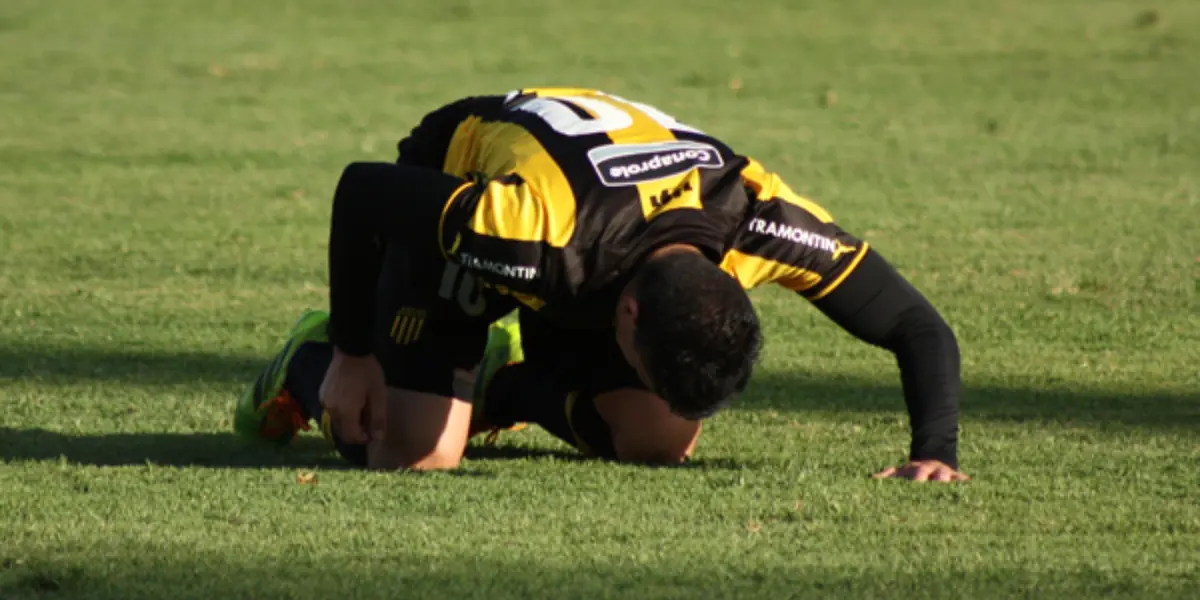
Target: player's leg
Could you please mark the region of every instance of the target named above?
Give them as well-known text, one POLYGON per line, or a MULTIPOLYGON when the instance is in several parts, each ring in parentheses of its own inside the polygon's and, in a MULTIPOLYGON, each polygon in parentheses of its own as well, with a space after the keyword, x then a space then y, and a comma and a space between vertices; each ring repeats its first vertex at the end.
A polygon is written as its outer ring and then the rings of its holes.
MULTIPOLYGON (((320 403, 320 389, 333 355, 333 346, 327 340, 324 330, 329 319, 324 312, 307 311, 280 354, 262 373, 246 394, 235 418, 239 432, 249 437, 285 443, 300 429, 306 429, 310 419, 318 421, 325 438, 336 447, 340 454, 354 465, 367 466, 367 446, 343 443, 333 432, 320 403), (270 411, 260 415, 243 407, 254 406, 247 401, 260 394, 262 381, 270 380, 273 373, 282 373, 282 381, 271 393, 270 411)), ((485 358, 476 369, 489 374, 511 362, 521 360, 520 333, 514 323, 495 323, 490 330, 485 358)), ((474 372, 459 371, 454 384, 455 397, 477 400, 482 397, 474 387, 484 380, 475 378, 474 372)), ((520 429, 524 423, 499 429, 482 419, 482 411, 472 410, 469 435, 505 429, 520 429)), ((416 423, 417 429, 443 426, 416 423)), ((448 438, 444 442, 451 446, 457 443, 448 438)), ((462 418, 456 414, 452 420, 462 418)))
POLYGON ((524 358, 520 327, 515 317, 502 319, 490 325, 483 357, 477 368, 468 373, 464 373, 463 383, 472 389, 473 410, 470 432, 471 437, 481 433, 489 433, 485 444, 493 444, 502 431, 517 431, 525 428, 528 424, 521 422, 509 422, 500 427, 489 421, 486 415, 486 393, 488 385, 500 369, 522 362, 524 358))
POLYGON ((500 424, 521 420, 537 423, 549 432, 589 455, 631 462, 674 463, 683 461, 693 451, 701 429, 700 422, 687 420, 671 413, 665 401, 648 391, 635 372, 623 359, 611 331, 562 331, 532 313, 523 311, 521 321, 525 361, 502 369, 495 377, 484 408, 489 419, 500 424))
POLYGON ((389 388, 388 441, 371 450, 367 445, 343 443, 330 427, 320 403, 319 390, 332 359, 333 347, 323 335, 328 319, 323 312, 310 311, 301 318, 284 348, 260 375, 243 397, 235 414, 235 428, 242 436, 279 443, 287 443, 313 419, 321 422, 323 433, 345 459, 356 465, 383 468, 448 468, 456 465, 466 438, 461 433, 470 419, 470 407, 453 397, 469 396, 469 392, 460 392, 445 398, 435 394, 389 388))
POLYGON ((702 426, 702 421, 685 419, 671 412, 665 400, 646 390, 631 388, 621 388, 598 394, 592 398, 592 403, 603 422, 609 426, 615 453, 620 461, 662 464, 680 463, 690 457, 698 442, 702 426))
POLYGON ((384 370, 389 388, 387 431, 383 440, 371 442, 366 448, 367 466, 374 469, 445 469, 457 466, 465 449, 472 414, 471 389, 458 389, 458 372, 474 369, 483 353, 489 324, 513 309, 511 301, 488 292, 472 274, 440 259, 413 256, 403 247, 389 246, 376 302, 377 311, 374 353, 384 370))
MULTIPOLYGON (((389 248, 377 299, 375 354, 387 374, 389 387, 388 431, 385 440, 368 446, 342 443, 326 425, 323 430, 345 458, 359 465, 380 468, 441 469, 458 465, 470 427, 472 390, 468 379, 456 377, 456 372, 474 368, 482 353, 489 323, 512 309, 511 301, 485 293, 468 273, 442 261, 409 261, 400 248, 389 248)), ((280 442, 289 441, 299 429, 306 429, 309 418, 324 421, 318 392, 332 358, 332 348, 324 332, 328 317, 322 313, 307 313, 280 352, 239 403, 235 416, 235 429, 246 436, 280 442)))

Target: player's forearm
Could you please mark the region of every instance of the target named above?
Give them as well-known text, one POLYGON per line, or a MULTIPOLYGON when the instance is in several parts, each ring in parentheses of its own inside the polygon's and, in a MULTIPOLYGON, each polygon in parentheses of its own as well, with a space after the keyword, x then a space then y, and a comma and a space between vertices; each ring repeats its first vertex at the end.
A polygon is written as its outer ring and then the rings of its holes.
POLYGON ((370 219, 380 203, 374 198, 376 191, 372 189, 372 165, 354 162, 344 170, 338 184, 333 203, 328 252, 329 267, 331 323, 329 329, 331 340, 337 348, 351 355, 360 356, 370 353, 370 339, 369 332, 373 311, 375 285, 381 268, 383 249, 380 236, 374 225, 380 221, 370 219))
POLYGON ((960 360, 958 346, 953 332, 932 307, 916 307, 901 315, 900 320, 884 343, 896 356, 900 370, 904 394, 912 428, 911 460, 937 459, 957 469, 958 408, 960 393, 960 360))
POLYGON ((333 204, 329 243, 330 307, 331 311, 330 340, 343 352, 357 356, 368 354, 371 349, 370 327, 374 316, 374 300, 384 252, 388 244, 404 244, 404 251, 419 256, 439 256, 437 230, 442 208, 463 181, 433 170, 387 163, 354 163, 346 168, 339 182, 333 204))
POLYGON ((960 392, 960 371, 958 346, 952 331, 932 305, 879 255, 872 250, 855 271, 835 291, 816 303, 821 310, 850 333, 867 342, 888 349, 896 355, 912 430, 910 459, 937 459, 957 468, 958 407, 960 392))

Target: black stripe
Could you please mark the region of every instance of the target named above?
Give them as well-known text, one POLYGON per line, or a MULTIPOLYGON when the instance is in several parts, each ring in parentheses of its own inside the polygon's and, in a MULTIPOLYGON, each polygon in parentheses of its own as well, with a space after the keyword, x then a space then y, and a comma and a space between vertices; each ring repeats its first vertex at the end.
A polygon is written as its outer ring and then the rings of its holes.
POLYGON ((398 157, 396 162, 441 170, 453 135, 458 126, 471 115, 498 109, 503 103, 503 96, 482 96, 464 98, 446 105, 424 116, 419 124, 403 139, 397 145, 398 157))
POLYGON ((606 134, 593 134, 578 136, 566 136, 554 130, 546 121, 535 115, 526 111, 505 111, 499 120, 517 125, 524 129, 538 141, 563 173, 575 197, 579 208, 584 207, 596 190, 603 188, 587 156, 587 151, 594 147, 612 143, 606 134))
POLYGON ((255 399, 255 409, 259 408, 264 400, 266 400, 265 395, 265 384, 267 379, 268 371, 265 370, 260 373, 254 384, 254 389, 256 390, 255 399))
POLYGON ((560 283, 558 275, 560 270, 558 260, 562 252, 542 242, 519 241, 503 239, 479 234, 464 227, 458 253, 459 263, 489 284, 504 286, 515 291, 541 297, 549 290, 558 290, 560 283), (474 260, 482 261, 495 266, 532 266, 537 268, 537 277, 532 279, 508 276, 495 269, 489 269, 488 264, 478 265, 474 260))
POLYGON ((740 159, 744 165, 745 158, 740 156, 729 146, 717 138, 704 134, 686 131, 678 131, 672 130, 677 139, 697 142, 709 144, 717 148, 727 164, 736 160, 740 159))
POLYGON ((773 223, 795 227, 817 233, 821 231, 814 226, 820 223, 810 214, 781 200, 771 200, 766 202, 756 202, 751 206, 755 209, 742 224, 735 246, 739 251, 783 263, 811 270, 815 250, 807 246, 781 238, 752 230, 756 219, 760 219, 767 223, 773 223))
POLYGON ((595 120, 595 117, 579 106, 564 100, 556 98, 547 98, 547 99, 555 102, 571 110, 574 114, 582 119, 589 120, 595 120))

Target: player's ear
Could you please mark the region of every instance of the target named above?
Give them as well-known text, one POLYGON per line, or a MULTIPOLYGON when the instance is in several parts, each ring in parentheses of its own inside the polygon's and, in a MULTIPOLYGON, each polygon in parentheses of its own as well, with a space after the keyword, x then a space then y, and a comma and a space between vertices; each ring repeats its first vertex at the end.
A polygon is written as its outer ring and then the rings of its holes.
POLYGON ((626 294, 621 296, 618 305, 618 314, 623 317, 628 319, 632 323, 636 323, 638 314, 638 305, 636 299, 631 295, 626 294))
POLYGON ((619 335, 627 335, 632 342, 633 330, 636 326, 636 320, 638 313, 637 301, 631 296, 627 294, 623 294, 618 299, 616 303, 616 308, 613 317, 613 325, 619 335))

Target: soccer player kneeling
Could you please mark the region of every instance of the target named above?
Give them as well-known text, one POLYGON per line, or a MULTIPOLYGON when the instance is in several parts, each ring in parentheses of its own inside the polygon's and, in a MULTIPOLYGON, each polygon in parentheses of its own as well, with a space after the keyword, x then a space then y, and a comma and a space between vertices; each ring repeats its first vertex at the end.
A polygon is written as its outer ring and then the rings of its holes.
POLYGON ((865 242, 842 230, 825 209, 794 191, 759 162, 645 104, 586 89, 525 89, 502 96, 467 97, 436 110, 400 143, 397 163, 353 163, 344 170, 335 194, 330 234, 330 313, 304 314, 281 352, 239 402, 234 426, 248 436, 286 442, 312 418, 321 418, 346 457, 372 468, 451 469, 459 463, 469 435, 486 427, 502 429, 533 421, 589 455, 636 462, 677 463, 692 453, 704 419, 726 406, 749 382, 761 345, 759 321, 745 291, 768 282, 793 290, 854 336, 896 354, 912 428, 909 462, 877 475, 946 481, 966 478, 957 469, 959 358, 955 336, 934 307, 865 242), (492 325, 516 309, 520 325, 492 325))

